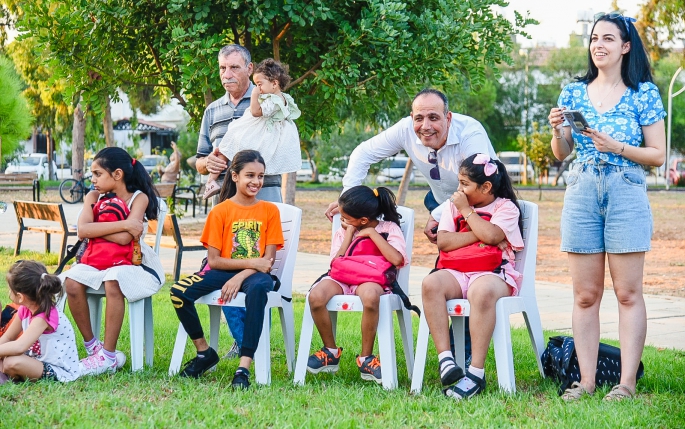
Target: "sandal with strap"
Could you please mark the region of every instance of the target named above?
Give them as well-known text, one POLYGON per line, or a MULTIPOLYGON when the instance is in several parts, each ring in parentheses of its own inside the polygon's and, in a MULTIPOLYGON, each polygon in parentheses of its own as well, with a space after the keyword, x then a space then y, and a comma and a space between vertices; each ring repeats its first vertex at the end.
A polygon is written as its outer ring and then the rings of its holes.
POLYGON ((445 396, 453 398, 458 401, 471 398, 476 395, 481 393, 485 390, 486 386, 485 378, 480 378, 467 371, 464 377, 460 379, 458 383, 443 390, 445 396))
POLYGON ((570 388, 567 388, 564 392, 561 397, 565 401, 576 401, 580 399, 585 396, 592 396, 594 392, 589 392, 585 387, 578 382, 573 382, 570 388))
POLYGON ((626 385, 622 384, 618 384, 612 388, 610 392, 606 394, 606 395, 603 399, 606 401, 620 401, 628 399, 633 399, 636 393, 626 385))
POLYGON ((207 199, 211 197, 219 192, 221 188, 217 182, 213 180, 208 182, 207 182, 205 186, 205 190, 203 196, 204 199, 207 199))
POLYGON ((439 363, 439 367, 441 383, 443 386, 447 386, 451 385, 455 383, 464 377, 464 372, 461 367, 458 366, 453 358, 449 357, 444 357, 439 363))

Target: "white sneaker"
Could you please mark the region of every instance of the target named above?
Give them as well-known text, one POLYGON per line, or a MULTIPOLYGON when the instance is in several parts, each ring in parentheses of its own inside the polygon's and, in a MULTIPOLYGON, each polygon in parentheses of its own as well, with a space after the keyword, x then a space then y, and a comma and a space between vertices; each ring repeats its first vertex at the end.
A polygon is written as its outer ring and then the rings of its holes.
MULTIPOLYGON (((115 350, 116 358, 117 366, 116 364, 117 369, 121 369, 124 365, 126 361, 126 356, 123 352, 119 350, 115 350)), ((95 346, 90 349, 86 348, 89 357, 100 352, 101 349, 103 349, 103 344, 99 341, 95 346)))
POLYGON ((230 359, 239 358, 240 356, 240 348, 238 347, 237 342, 234 342, 232 346, 225 356, 223 356, 223 359, 230 359))
POLYGON ((116 372, 119 362, 110 360, 104 355, 104 351, 101 349, 96 353, 86 358, 82 359, 79 363, 79 368, 82 376, 91 375, 99 375, 107 372, 112 373, 116 372))

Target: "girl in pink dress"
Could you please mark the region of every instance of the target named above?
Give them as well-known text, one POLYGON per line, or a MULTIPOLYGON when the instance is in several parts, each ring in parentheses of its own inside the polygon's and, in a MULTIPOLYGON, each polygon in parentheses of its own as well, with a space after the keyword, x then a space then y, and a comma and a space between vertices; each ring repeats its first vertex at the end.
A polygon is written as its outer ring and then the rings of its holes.
POLYGON ((502 251, 503 264, 494 271, 463 272, 451 269, 440 269, 427 276, 422 282, 422 299, 425 316, 438 353, 440 377, 442 384, 449 387, 445 389, 444 394, 458 400, 472 397, 486 390, 484 364, 496 321, 496 302, 501 297, 517 295, 523 278, 514 265, 514 251, 523 250, 522 227, 517 199, 504 165, 485 154, 474 154, 462 161, 458 175, 460 186, 446 204, 438 228, 437 244, 440 251, 447 252, 479 242, 490 245, 497 245, 502 251), (471 307, 470 324, 472 351, 472 362, 466 373, 456 364, 450 348, 446 302, 452 299, 468 299, 471 307), (469 231, 457 232, 456 222, 459 215, 463 216, 469 231), (489 213, 492 218, 488 221, 480 217, 484 213, 489 213))

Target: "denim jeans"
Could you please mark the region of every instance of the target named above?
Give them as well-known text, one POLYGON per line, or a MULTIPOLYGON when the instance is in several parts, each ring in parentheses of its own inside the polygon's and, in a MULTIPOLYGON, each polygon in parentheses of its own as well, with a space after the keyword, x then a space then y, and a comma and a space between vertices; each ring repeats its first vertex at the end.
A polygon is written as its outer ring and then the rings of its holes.
POLYGON ((225 317, 231 334, 239 348, 242 346, 245 324, 245 318, 246 312, 245 308, 239 307, 221 307, 225 317))

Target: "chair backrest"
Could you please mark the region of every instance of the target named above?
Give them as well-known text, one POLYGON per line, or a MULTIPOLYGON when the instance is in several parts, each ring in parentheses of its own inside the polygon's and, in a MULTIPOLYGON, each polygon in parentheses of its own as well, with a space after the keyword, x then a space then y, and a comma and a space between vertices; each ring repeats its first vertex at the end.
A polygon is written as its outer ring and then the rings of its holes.
POLYGON ((523 221, 523 233, 524 249, 516 254, 515 261, 516 270, 523 275, 523 282, 518 296, 535 296, 535 285, 536 263, 538 240, 538 206, 531 202, 520 200, 518 202, 521 209, 521 213, 523 221))
MULTIPOLYGON (((411 260, 413 249, 414 221, 414 210, 410 208, 398 205, 397 210, 401 217, 400 225, 406 244, 407 261, 405 266, 400 269, 398 273, 398 282, 405 293, 409 293, 409 275, 411 260)), ((331 242, 332 242, 336 231, 340 228, 341 224, 340 219, 340 215, 336 214, 333 219, 332 226, 331 242)))
POLYGON ((66 220, 64 213, 63 208, 61 203, 46 203, 26 201, 14 201, 14 207, 18 222, 19 222, 21 226, 23 218, 57 222, 65 230, 67 229, 66 220))
POLYGON ((284 244, 283 248, 277 251, 275 260, 272 266, 271 274, 276 275, 282 282, 279 291, 281 295, 288 298, 292 298, 292 283, 294 272, 296 255, 298 249, 302 214, 302 210, 297 207, 283 203, 275 203, 279 210, 284 240, 284 244))

